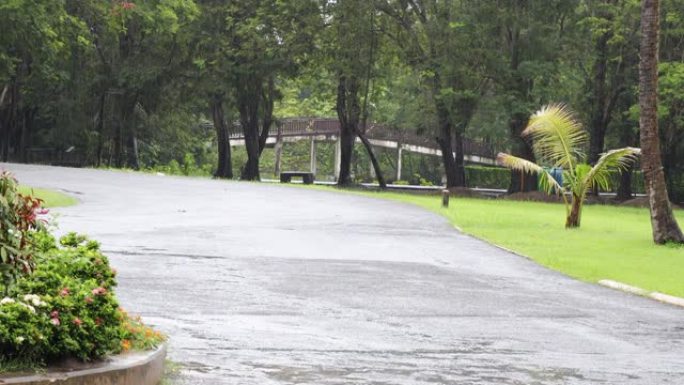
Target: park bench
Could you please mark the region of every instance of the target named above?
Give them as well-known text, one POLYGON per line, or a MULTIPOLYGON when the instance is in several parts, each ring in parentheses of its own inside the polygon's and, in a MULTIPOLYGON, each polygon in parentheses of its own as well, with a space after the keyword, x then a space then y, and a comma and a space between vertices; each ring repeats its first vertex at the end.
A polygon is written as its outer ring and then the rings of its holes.
POLYGON ((301 177, 304 184, 313 184, 314 180, 314 173, 310 172, 286 171, 288 172, 280 172, 280 183, 290 183, 293 177, 301 177))

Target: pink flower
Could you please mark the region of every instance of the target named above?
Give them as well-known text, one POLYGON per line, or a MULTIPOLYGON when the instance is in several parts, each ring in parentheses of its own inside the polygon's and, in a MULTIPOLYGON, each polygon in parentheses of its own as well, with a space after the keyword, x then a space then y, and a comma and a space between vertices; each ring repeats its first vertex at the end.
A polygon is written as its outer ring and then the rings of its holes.
POLYGON ((97 287, 99 288, 96 288, 91 291, 93 295, 99 296, 97 295, 103 295, 107 293, 107 291, 106 289, 102 287, 97 287))
POLYGON ((67 286, 60 291, 60 296, 65 297, 69 295, 70 294, 70 290, 67 286))
POLYGON ((83 323, 81 319, 77 317, 72 321, 76 326, 80 327, 82 324, 83 323))
POLYGON ((50 314, 51 319, 50 321, 53 325, 58 326, 62 323, 60 322, 59 317, 59 313, 57 310, 53 310, 50 314))

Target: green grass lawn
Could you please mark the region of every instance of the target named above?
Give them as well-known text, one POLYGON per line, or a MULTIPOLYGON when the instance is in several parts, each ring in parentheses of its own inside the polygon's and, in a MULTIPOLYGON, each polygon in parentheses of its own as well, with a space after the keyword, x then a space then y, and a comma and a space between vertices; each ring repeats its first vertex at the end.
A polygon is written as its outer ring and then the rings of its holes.
MULTIPOLYGON (((610 279, 637 286, 649 290, 684 297, 684 246, 656 246, 652 241, 648 209, 595 205, 586 205, 583 212, 581 228, 570 230, 564 229, 565 211, 564 205, 556 204, 486 199, 476 199, 452 197, 449 209, 441 208, 441 197, 382 192, 378 193, 363 193, 365 195, 411 203, 443 215, 464 232, 522 254, 545 266, 584 281, 596 282, 602 279, 610 279)), ((680 223, 684 226, 684 212, 678 209, 676 213, 680 223)))
POLYGON ((43 200, 43 205, 48 208, 72 206, 78 203, 77 199, 73 197, 57 191, 39 188, 35 188, 27 186, 19 186, 19 190, 22 194, 34 196, 43 200))

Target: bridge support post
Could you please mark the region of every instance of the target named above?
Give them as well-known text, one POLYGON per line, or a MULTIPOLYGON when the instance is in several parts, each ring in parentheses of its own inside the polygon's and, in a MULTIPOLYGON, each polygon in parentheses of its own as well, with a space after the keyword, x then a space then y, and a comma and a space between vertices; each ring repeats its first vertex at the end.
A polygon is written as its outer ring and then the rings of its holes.
POLYGON ((317 164, 316 159, 316 145, 315 138, 313 137, 311 138, 310 151, 310 171, 315 177, 316 172, 316 168, 317 164))
POLYGON ((402 154, 403 150, 402 145, 403 144, 399 143, 397 145, 397 161, 396 166, 397 164, 396 171, 396 180, 401 180, 402 176, 402 154))
POLYGON ((275 168, 274 172, 276 179, 280 178, 281 169, 282 165, 282 152, 283 146, 282 129, 282 125, 279 121, 277 124, 277 134, 275 146, 274 151, 275 149, 275 168))
POLYGON ((334 171, 335 181, 339 180, 340 171, 341 167, 341 138, 340 140, 339 136, 335 142, 334 157, 334 171))

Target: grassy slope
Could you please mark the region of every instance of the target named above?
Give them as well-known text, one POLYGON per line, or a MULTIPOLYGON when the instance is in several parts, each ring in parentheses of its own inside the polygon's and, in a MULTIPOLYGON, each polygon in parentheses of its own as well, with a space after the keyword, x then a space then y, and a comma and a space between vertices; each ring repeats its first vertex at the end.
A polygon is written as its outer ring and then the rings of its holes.
MULTIPOLYGON (((568 230, 564 228, 565 207, 558 204, 496 200, 452 198, 450 209, 441 209, 441 197, 391 193, 363 193, 372 196, 415 204, 445 216, 455 225, 467 233, 504 247, 531 258, 541 264, 582 280, 593 282, 603 279, 612 279, 647 289, 684 297, 684 246, 657 246, 652 243, 648 209, 607 206, 585 206, 580 229, 568 230)), ((684 213, 680 209, 676 213, 680 223, 684 225, 684 213)))
POLYGON ((61 207, 70 206, 74 205, 78 203, 77 199, 73 197, 57 191, 39 188, 34 188, 27 186, 20 186, 19 190, 22 194, 32 195, 43 200, 43 205, 48 208, 57 207, 61 207))

